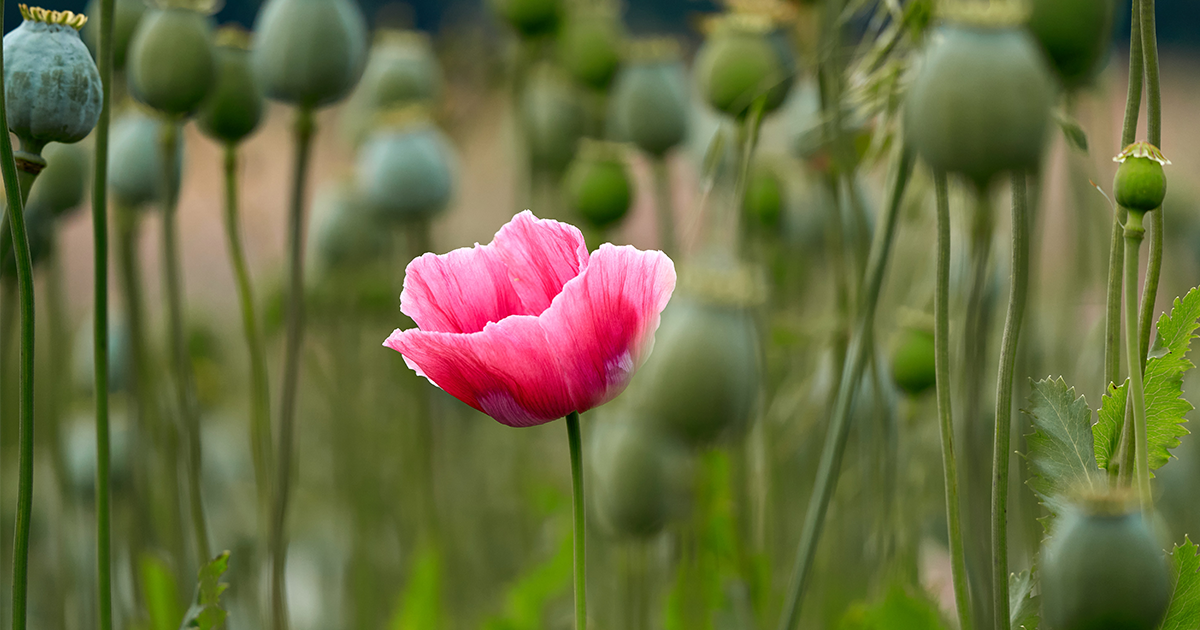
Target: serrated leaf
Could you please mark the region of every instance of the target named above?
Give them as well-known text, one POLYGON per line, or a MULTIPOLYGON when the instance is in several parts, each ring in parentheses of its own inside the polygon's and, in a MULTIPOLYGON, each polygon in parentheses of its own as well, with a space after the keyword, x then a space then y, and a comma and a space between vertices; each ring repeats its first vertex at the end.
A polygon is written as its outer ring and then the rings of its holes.
POLYGON ((1186 537, 1183 545, 1176 545, 1169 557, 1169 561, 1172 585, 1172 595, 1166 614, 1159 630, 1194 630, 1200 626, 1200 561, 1200 548, 1186 537))
POLYGON ((1124 420, 1127 399, 1128 385, 1128 379, 1118 387, 1109 383, 1109 392, 1102 397, 1101 407, 1098 413, 1098 422, 1092 427, 1095 456, 1099 468, 1107 470, 1111 459, 1114 455, 1117 449, 1124 420))
POLYGON ((220 597, 228 587, 228 584, 221 582, 220 578, 227 571, 230 552, 224 551, 200 569, 194 604, 188 609, 180 626, 181 630, 196 628, 200 630, 213 630, 222 626, 228 614, 220 605, 220 597))
POLYGON ((1032 593, 1036 582, 1036 573, 1033 569, 1016 574, 1010 574, 1009 580, 1010 619, 1012 628, 1019 630, 1037 630, 1040 620, 1040 598, 1032 593))
POLYGON ((1032 418, 1033 432, 1027 436, 1028 452, 1026 457, 1031 475, 1027 483, 1053 514, 1057 514, 1060 506, 1057 498, 1076 485, 1093 485, 1097 466, 1091 420, 1092 413, 1083 396, 1076 397, 1074 387, 1068 387, 1060 376, 1056 381, 1048 378, 1033 384, 1025 412, 1032 418))
POLYGON ((1171 457, 1170 449, 1179 446, 1180 438, 1190 433, 1183 425, 1186 421, 1186 414, 1194 408, 1182 395, 1183 375, 1195 366, 1186 356, 1200 320, 1200 288, 1194 288, 1181 299, 1177 297, 1170 312, 1162 314, 1157 325, 1157 333, 1146 367, 1144 383, 1150 470, 1155 470, 1166 464, 1171 457))

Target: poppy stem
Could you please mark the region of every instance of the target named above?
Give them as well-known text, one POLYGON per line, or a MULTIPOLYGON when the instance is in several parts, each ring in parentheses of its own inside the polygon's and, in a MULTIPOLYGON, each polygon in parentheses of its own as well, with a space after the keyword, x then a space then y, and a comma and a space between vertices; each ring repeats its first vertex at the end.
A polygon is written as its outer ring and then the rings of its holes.
POLYGON ((581 435, 578 412, 572 412, 565 417, 571 460, 573 507, 574 545, 574 590, 576 630, 586 630, 587 624, 586 601, 586 580, 584 492, 583 483, 581 435))
MULTIPOLYGON (((1162 149, 1161 118, 1161 94, 1155 20, 1155 0, 1140 0, 1140 23, 1146 82, 1147 102, 1147 141, 1157 147, 1162 149)), ((1148 216, 1149 240, 1147 271, 1141 301, 1139 325, 1139 353, 1141 368, 1144 373, 1148 353, 1151 329, 1162 266, 1165 228, 1165 215, 1162 208, 1148 216)))
POLYGON ((665 156, 654 159, 653 168, 655 184, 657 225, 660 249, 669 257, 677 259, 678 250, 669 164, 665 156))
POLYGON ((810 497, 793 572, 790 591, 779 626, 779 630, 792 630, 799 621, 801 600, 806 589, 829 502, 836 485, 838 473, 849 435, 849 414, 853 396, 857 390, 866 361, 876 308, 895 235, 897 220, 906 187, 911 175, 914 158, 906 146, 902 149, 888 210, 882 217, 872 245, 862 295, 862 308, 845 357, 833 412, 821 456, 814 490, 810 497))
POLYGON ((1124 230, 1125 252, 1124 270, 1125 274, 1125 328, 1127 363, 1130 385, 1130 398, 1132 402, 1135 455, 1136 481, 1143 511, 1148 514, 1152 506, 1149 469, 1146 415, 1141 362, 1139 356, 1137 293, 1140 248, 1144 235, 1143 212, 1128 211, 1124 230))

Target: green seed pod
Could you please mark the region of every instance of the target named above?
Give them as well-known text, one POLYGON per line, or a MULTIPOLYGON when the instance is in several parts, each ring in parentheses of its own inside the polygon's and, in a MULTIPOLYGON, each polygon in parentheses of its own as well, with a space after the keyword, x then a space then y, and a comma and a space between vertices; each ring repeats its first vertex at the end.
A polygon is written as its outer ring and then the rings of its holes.
POLYGON ((762 288, 747 270, 730 264, 719 264, 706 269, 685 269, 680 279, 682 289, 663 313, 653 352, 637 377, 639 384, 634 400, 636 407, 666 433, 690 446, 701 447, 712 445, 722 439, 740 437, 749 425, 760 391, 762 374, 759 340, 752 305, 761 300, 762 288))
POLYGON ((613 88, 611 121, 617 138, 637 144, 640 149, 660 158, 685 139, 688 129, 689 105, 689 90, 684 66, 681 60, 678 44, 672 40, 657 39, 636 43, 631 48, 631 59, 619 72, 613 88))
POLYGON ((237 27, 225 27, 218 31, 216 38, 217 79, 212 91, 202 106, 197 121, 199 127, 209 138, 229 144, 238 144, 258 128, 263 116, 265 101, 263 93, 252 70, 249 34, 237 27))
POLYGON ((899 341, 894 349, 891 361, 892 378, 898 388, 911 396, 917 396, 927 391, 935 385, 935 358, 934 335, 930 331, 915 327, 907 327, 901 332, 899 341))
POLYGON ((1147 142, 1138 142, 1131 145, 1113 160, 1120 163, 1114 178, 1114 195, 1118 204, 1128 209, 1143 212, 1152 211, 1162 206, 1167 190, 1167 184, 1163 166, 1170 163, 1157 148, 1147 142))
POLYGON ((357 2, 350 0, 268 0, 261 10, 256 21, 253 50, 255 70, 268 97, 302 107, 315 108, 339 101, 349 93, 359 81, 365 65, 367 41, 366 24, 357 2))
POLYGON ((443 75, 428 35, 417 31, 383 30, 376 33, 362 78, 341 114, 341 125, 351 145, 358 146, 370 131, 375 117, 381 112, 411 104, 431 104, 437 101, 442 89, 443 75))
MULTIPOLYGON (((112 129, 109 153, 108 188, 115 202, 129 208, 139 208, 161 200, 163 193, 162 187, 163 155, 161 137, 164 122, 138 109, 133 109, 115 119, 112 129)), ((175 188, 178 189, 182 174, 182 164, 184 153, 184 143, 181 135, 178 149, 175 188)))
POLYGON ((779 226, 783 213, 786 192, 784 183, 774 168, 764 162, 756 162, 750 171, 742 203, 743 213, 758 226, 773 229, 779 226))
MULTIPOLYGON (((114 8, 113 51, 113 69, 118 72, 125 68, 128 49, 134 33, 147 7, 144 0, 116 0, 114 8)), ((94 56, 97 54, 98 40, 101 29, 100 0, 89 0, 86 10, 88 22, 81 32, 85 43, 94 56)))
POLYGON ((44 152, 47 165, 35 181, 30 192, 27 207, 38 207, 56 217, 61 217, 79 209, 84 202, 90 173, 91 152, 78 144, 63 144, 55 143, 48 146, 44 152))
POLYGON ((701 92, 712 107, 727 114, 739 117, 745 115, 757 99, 764 98, 763 111, 769 114, 781 105, 789 92, 795 71, 795 62, 785 41, 769 21, 750 15, 732 14, 723 17, 716 22, 697 55, 694 69, 701 92))
POLYGON ((530 75, 522 95, 521 109, 528 148, 533 166, 554 173, 561 173, 575 154, 579 140, 583 135, 585 123, 585 114, 579 95, 570 83, 552 66, 543 65, 535 69, 530 75))
MULTIPOLYGON (((68 486, 81 505, 93 502, 95 494, 96 454, 96 432, 91 418, 85 417, 71 421, 60 429, 61 443, 56 445, 62 452, 67 474, 68 486)), ((129 465, 131 458, 129 451, 129 435, 119 411, 113 414, 110 436, 110 456, 111 460, 110 477, 111 491, 118 493, 128 492, 132 478, 129 465)))
POLYGON ((1095 76, 1110 46, 1115 6, 1113 0, 1034 0, 1028 26, 1041 45, 1064 86, 1071 89, 1087 85, 1095 76))
POLYGON ((339 181, 326 186, 318 192, 314 200, 313 209, 316 229, 310 231, 310 251, 315 252, 317 267, 326 272, 355 271, 373 263, 386 259, 389 243, 388 232, 379 229, 373 220, 354 183, 350 181, 339 181))
MULTIPOLYGON (((36 270, 50 255, 54 243, 55 217, 47 211, 34 207, 28 207, 24 214, 26 232, 32 265, 36 270)), ((0 278, 16 278, 15 256, 10 250, 4 259, 0 261, 0 278)))
POLYGON ((24 149, 32 153, 40 153, 42 147, 51 142, 70 143, 78 142, 89 134, 99 119, 102 96, 102 88, 97 67, 80 38, 78 30, 86 21, 86 16, 67 12, 50 11, 22 6, 23 23, 3 38, 5 96, 9 129, 19 138, 24 149))
POLYGON ((551 34, 558 28, 563 12, 563 0, 492 0, 492 3, 500 16, 520 35, 527 38, 551 34))
POLYGON ((1028 32, 1015 26, 987 26, 946 23, 930 35, 922 64, 909 88, 905 105, 905 135, 929 166, 937 171, 961 174, 983 190, 996 175, 1006 171, 1035 169, 1039 162, 1050 121, 1050 110, 1055 98, 1054 84, 1040 52, 1028 32))
MULTIPOLYGON (((108 388, 110 392, 121 391, 126 387, 129 381, 129 330, 124 320, 110 316, 108 340, 108 388)), ((76 389, 89 396, 94 390, 94 359, 92 350, 94 346, 94 325, 89 321, 77 329, 72 356, 73 381, 76 389)))
POLYGON ((585 139, 581 144, 579 151, 566 173, 564 180, 568 205, 591 226, 603 229, 615 224, 625 216, 631 206, 633 194, 632 185, 625 163, 621 145, 585 139))
POLYGON ((606 16, 586 14, 576 16, 565 25, 558 37, 558 53, 562 65, 575 80, 588 87, 599 90, 607 89, 620 66, 621 60, 620 54, 621 36, 614 19, 606 16))
POLYGON ((1151 630, 1157 627, 1166 610, 1171 591, 1168 572, 1163 553, 1140 511, 1121 498, 1106 496, 1088 501, 1061 514, 1052 537, 1043 549, 1041 568, 1041 584, 1044 621, 1055 630, 1151 630))
POLYGON ((647 539, 656 535, 672 520, 686 511, 690 478, 687 454, 679 445, 652 430, 647 419, 627 410, 611 412, 595 425, 588 441, 591 451, 588 458, 593 474, 590 482, 592 503, 596 517, 606 532, 617 538, 647 539))
POLYGON ((212 22, 207 15, 187 8, 170 6, 163 8, 149 10, 142 18, 130 44, 128 55, 128 74, 130 93, 140 102, 166 115, 184 117, 189 116, 199 108, 214 86, 217 68, 212 42, 212 22))
POLYGON ((444 210, 452 197, 454 177, 453 157, 449 142, 435 125, 420 113, 400 112, 407 119, 386 124, 371 135, 360 150, 356 167, 356 177, 359 194, 374 216, 386 223, 402 224, 430 218, 444 210))

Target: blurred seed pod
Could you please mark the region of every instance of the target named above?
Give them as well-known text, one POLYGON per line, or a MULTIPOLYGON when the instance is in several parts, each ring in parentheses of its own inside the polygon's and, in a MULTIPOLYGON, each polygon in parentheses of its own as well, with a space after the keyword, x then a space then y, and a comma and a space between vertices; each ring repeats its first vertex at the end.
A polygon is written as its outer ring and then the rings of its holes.
POLYGON ((217 69, 217 78, 212 90, 198 114, 197 123, 202 132, 215 140, 229 144, 238 144, 256 130, 262 119, 266 100, 251 67, 250 35, 239 27, 231 26, 220 29, 216 36, 215 56, 217 69))
POLYGON ((558 28, 564 9, 562 0, 492 0, 493 5, 499 15, 521 36, 527 38, 551 34, 558 28))
POLYGON ((359 152, 356 167, 356 177, 359 193, 373 216, 387 224, 403 224, 432 217, 445 209, 452 197, 454 181, 454 160, 450 144, 442 132, 418 109, 396 112, 391 116, 404 118, 386 122, 370 135, 359 152))
MULTIPOLYGON (((77 501, 86 503, 94 500, 96 461, 95 427, 91 417, 80 417, 63 424, 59 447, 62 451, 69 479, 69 485, 77 501)), ((110 433, 110 483, 115 494, 128 490, 131 479, 129 465, 129 432, 118 412, 114 416, 110 433)))
POLYGON ((680 445, 654 431, 647 419, 630 410, 606 411, 594 427, 588 441, 590 448, 588 460, 593 471, 590 494, 595 514, 605 531, 614 537, 643 539, 655 536, 672 520, 683 515, 687 508, 691 475, 688 454, 680 445))
POLYGON ((899 340, 892 354, 891 363, 892 378, 898 388, 911 396, 917 396, 927 391, 935 385, 935 357, 934 336, 931 331, 916 327, 906 327, 900 334, 899 340))
POLYGON ((1051 537, 1044 548, 1040 570, 1044 621, 1056 630, 1105 630, 1109 629, 1150 630, 1156 628, 1166 611, 1171 591, 1168 571, 1162 550, 1141 513, 1127 496, 1108 495, 1088 498, 1060 514, 1051 537))
POLYGON ((84 202, 91 173, 91 163, 92 151, 78 144, 64 144, 54 143, 45 148, 44 156, 48 164, 33 184, 27 204, 29 208, 38 207, 56 217, 62 217, 72 213, 80 208, 84 202))
POLYGON ((586 116, 579 94, 561 73, 550 65, 541 65, 533 70, 527 80, 521 100, 521 110, 530 157, 534 167, 561 174, 574 155, 579 141, 584 132, 586 116))
MULTIPOLYGON (((125 321, 118 317, 109 317, 108 349, 108 388, 110 392, 121 391, 128 386, 130 374, 129 331, 125 321)), ((76 330, 72 355, 72 366, 73 381, 77 390, 90 396, 94 390, 95 376, 93 356, 94 338, 94 331, 91 318, 76 330)))
POLYGON ((1019 26, 946 23, 930 34, 923 58, 906 96, 904 120, 906 138, 933 170, 964 175, 982 191, 998 173, 1038 167, 1055 95, 1054 84, 1040 52, 1029 34, 1019 26))
MULTIPOLYGON (((163 193, 162 187, 163 155, 161 135, 164 122, 137 108, 132 108, 114 120, 109 151, 108 188, 116 203, 129 208, 140 208, 161 200, 163 193)), ((181 135, 178 149, 175 187, 179 186, 182 175, 182 165, 184 154, 184 143, 181 135)))
POLYGON ((436 102, 441 93, 444 80, 442 71, 428 36, 418 31, 382 30, 376 33, 362 78, 350 98, 341 117, 341 124, 351 144, 357 147, 371 130, 372 121, 379 112, 410 104, 430 104, 436 102))
MULTIPOLYGON (((50 257, 54 243, 54 231, 56 227, 55 217, 49 212, 30 206, 24 213, 25 225, 32 264, 35 270, 50 257)), ((16 268, 14 254, 10 251, 4 260, 0 260, 0 277, 9 278, 16 278, 16 268)))
POLYGON ((256 19, 253 55, 255 70, 266 95, 270 98, 302 107, 315 108, 341 100, 353 89, 362 75, 366 59, 367 27, 358 3, 351 0, 267 0, 256 19))
POLYGON ((773 111, 783 103, 792 85, 796 71, 795 60, 784 36, 766 17, 743 14, 731 14, 718 17, 710 26, 710 31, 696 57, 694 69, 696 80, 706 101, 717 110, 736 117, 744 116, 756 99, 764 98, 764 114, 773 111))
MULTIPOLYGON (((113 50, 113 69, 118 72, 126 67, 127 52, 134 33, 147 8, 144 0, 116 0, 114 7, 113 50)), ((98 41, 101 28, 100 0, 89 0, 86 10, 88 22, 82 30, 81 34, 85 43, 94 56, 97 54, 98 41)))
POLYGON ((130 91, 134 98, 155 110, 171 116, 187 117, 197 110, 213 88, 217 73, 217 69, 212 40, 212 22, 207 14, 181 7, 170 6, 163 8, 151 8, 142 18, 133 36, 128 53, 128 75, 130 91))
POLYGON ((635 43, 631 48, 631 57, 617 75, 613 89, 611 121, 617 138, 634 143, 642 150, 658 158, 683 141, 687 135, 689 118, 689 91, 686 72, 677 43, 668 39, 653 39, 635 43))
POLYGON ((37 154, 49 142, 77 143, 89 134, 99 119, 102 96, 102 87, 98 70, 78 32, 86 20, 86 16, 22 6, 23 22, 3 38, 5 96, 8 128, 20 139, 23 149, 37 154))
POLYGON ((567 170, 564 181, 567 202, 572 209, 591 226, 602 229, 616 224, 626 215, 632 203, 633 187, 625 162, 621 145, 607 142, 584 139, 576 156, 567 170))
POLYGON ((760 392, 762 375, 760 341, 752 307, 762 300, 762 283, 745 268, 729 263, 705 262, 705 266, 684 269, 680 277, 680 288, 663 314, 653 352, 638 376, 636 407, 666 433, 693 447, 705 447, 726 438, 739 438, 749 425, 760 392))
POLYGON ((1113 0, 1033 0, 1029 28, 1044 50, 1053 68, 1065 87, 1073 89, 1087 85, 1094 79, 1110 47, 1115 6, 1113 0))
POLYGON ((786 192, 785 184, 774 167, 766 161, 758 160, 751 167, 742 204, 742 209, 746 216, 755 226, 773 230, 779 227, 784 211, 786 192))
POLYGON ((1163 166, 1170 163, 1155 146, 1140 141, 1127 147, 1116 159, 1120 164, 1114 177, 1113 193, 1117 204, 1128 209, 1143 212, 1149 212, 1161 207, 1167 193, 1167 183, 1163 166))
POLYGON ((353 271, 386 259, 389 245, 388 233, 379 229, 353 181, 344 180, 331 183, 319 190, 314 200, 313 207, 316 228, 310 232, 310 251, 315 254, 318 267, 323 272, 353 271))
POLYGON ((608 15, 603 11, 582 11, 570 19, 559 32, 557 49, 560 62, 574 80, 592 89, 603 90, 609 87, 621 64, 621 54, 622 36, 615 16, 608 15))

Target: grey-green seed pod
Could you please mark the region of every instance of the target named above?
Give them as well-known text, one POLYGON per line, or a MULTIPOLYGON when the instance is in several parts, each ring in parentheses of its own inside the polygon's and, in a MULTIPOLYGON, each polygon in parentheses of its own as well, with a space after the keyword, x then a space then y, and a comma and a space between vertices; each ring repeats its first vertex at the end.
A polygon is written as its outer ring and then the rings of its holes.
POLYGON ((56 217, 61 217, 80 209, 85 199, 90 174, 91 158, 91 151, 78 144, 63 144, 55 143, 48 146, 43 153, 48 164, 33 184, 27 204, 31 208, 38 207, 56 217))
POLYGON ((694 71, 703 95, 713 108, 733 116, 744 116, 756 100, 763 99, 763 112, 767 113, 777 109, 785 100, 794 79, 795 63, 785 39, 766 18, 759 20, 757 16, 733 14, 723 17, 716 23, 696 57, 694 71))
POLYGON ((553 33, 558 28, 563 12, 562 0, 491 0, 500 16, 504 19, 523 37, 534 37, 553 33))
POLYGON ((448 140, 429 120, 418 117, 401 123, 385 125, 371 135, 360 150, 357 162, 357 179, 359 192, 372 213, 385 223, 404 224, 412 221, 430 218, 445 209, 452 196, 454 176, 453 156, 448 140))
POLYGON ((434 103, 439 97, 442 89, 443 75, 428 36, 418 31, 385 30, 376 33, 362 78, 348 102, 341 117, 342 127, 351 144, 357 146, 365 139, 377 114, 390 109, 410 104, 434 103))
POLYGON ((367 37, 366 23, 357 3, 350 0, 268 0, 261 10, 256 21, 253 58, 255 70, 267 97, 301 107, 316 108, 341 100, 353 89, 362 75, 366 59, 367 37))
POLYGON ((650 40, 633 44, 630 61, 619 71, 613 88, 611 121, 617 138, 632 142, 651 155, 660 157, 686 139, 689 119, 689 91, 685 68, 681 59, 678 45, 672 40, 650 40))
MULTIPOLYGON (((140 110, 133 109, 117 118, 113 124, 109 154, 108 188, 117 203, 129 208, 141 208, 149 204, 160 201, 163 194, 162 185, 163 155, 161 137, 163 121, 140 110)), ((178 189, 182 173, 184 143, 181 135, 178 149, 175 188, 178 189)))
POLYGON ((687 453, 680 445, 653 430, 648 419, 631 410, 623 409, 611 412, 594 424, 594 430, 588 441, 591 446, 589 461, 592 469, 592 502, 596 517, 608 533, 619 538, 647 539, 659 533, 673 519, 682 515, 687 510, 690 469, 687 453))
POLYGON ((156 110, 172 116, 189 116, 199 108, 212 89, 216 78, 217 68, 212 42, 212 24, 209 17, 197 11, 179 7, 170 7, 159 9, 152 9, 144 15, 133 37, 128 54, 128 75, 130 92, 137 100, 156 110))
POLYGON ((22 6, 23 23, 3 38, 5 96, 9 129, 20 139, 23 149, 37 154, 49 142, 72 143, 87 137, 98 121, 101 107, 102 89, 98 69, 80 38, 78 30, 86 21, 86 16, 22 6))
MULTIPOLYGON (((134 32, 147 8, 144 0, 116 0, 114 8, 115 17, 113 35, 113 68, 117 71, 124 70, 127 59, 127 52, 134 32)), ((89 18, 88 23, 81 32, 85 43, 94 56, 97 54, 98 38, 101 30, 100 13, 100 0, 90 0, 85 11, 89 18)))
POLYGON ((621 34, 615 19, 604 15, 593 15, 588 14, 574 16, 558 34, 558 53, 562 65, 577 82, 594 89, 603 90, 609 86, 621 63, 621 34))
MULTIPOLYGON (((38 268, 44 261, 48 259, 54 245, 55 217, 46 211, 35 207, 28 207, 24 216, 29 249, 33 267, 38 268)), ((10 251, 5 259, 0 262, 0 278, 16 278, 16 271, 15 258, 10 251)))
POLYGON ((552 66, 545 65, 534 69, 530 75, 521 98, 521 111, 531 160, 534 167, 554 173, 562 173, 574 155, 585 126, 585 114, 578 91, 552 66))
POLYGON ((318 191, 313 206, 316 229, 310 232, 310 251, 314 252, 319 269, 325 272, 353 271, 376 262, 386 259, 389 242, 388 232, 379 229, 352 181, 340 181, 331 184, 318 191))
POLYGON ((200 110, 197 121, 199 128, 211 138, 229 144, 238 144, 257 129, 262 119, 265 103, 265 98, 252 69, 249 46, 249 34, 237 27, 226 27, 218 31, 215 51, 218 70, 216 84, 200 110))

